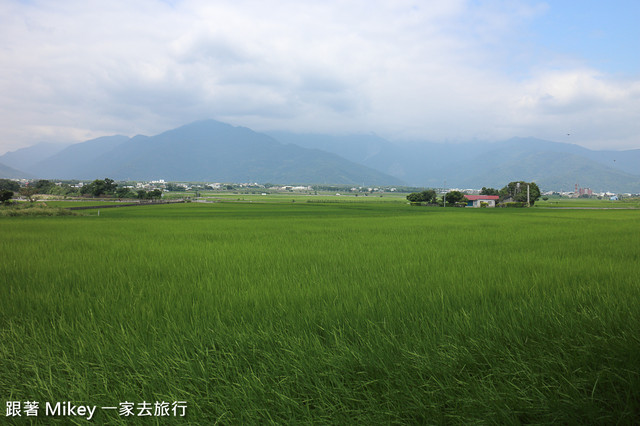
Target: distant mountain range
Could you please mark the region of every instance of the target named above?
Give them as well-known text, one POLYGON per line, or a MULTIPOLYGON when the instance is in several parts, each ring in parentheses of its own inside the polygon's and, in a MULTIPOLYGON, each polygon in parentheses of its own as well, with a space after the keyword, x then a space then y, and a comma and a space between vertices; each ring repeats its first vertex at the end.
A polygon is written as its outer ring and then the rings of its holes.
POLYGON ((60 144, 43 142, 35 145, 17 150, 13 152, 8 152, 0 157, 0 162, 7 164, 18 170, 38 170, 37 165, 39 162, 48 158, 70 145, 71 144, 60 144))
MULTIPOLYGON (((394 185, 403 184, 402 180, 362 165, 351 162, 335 154, 279 142, 266 134, 258 133, 243 127, 236 127, 213 120, 206 120, 189 124, 151 137, 138 135, 132 138, 124 136, 112 136, 95 139, 65 147, 52 155, 31 164, 22 163, 25 172, 41 178, 54 179, 76 179, 87 180, 108 177, 118 180, 147 180, 164 179, 168 181, 249 182, 305 184, 394 185)), ((0 160, 20 158, 23 151, 3 155, 0 160)))
POLYGON ((5 165, 5 164, 0 163, 0 178, 17 179, 34 178, 30 174, 24 172, 5 165))
POLYGON ((477 142, 450 144, 423 142, 396 144, 374 135, 335 136, 316 134, 296 134, 284 132, 269 132, 271 136, 284 142, 297 144, 301 146, 333 152, 355 162, 387 173, 402 179, 412 186, 472 188, 491 187, 500 188, 509 182, 517 180, 535 181, 542 189, 572 191, 576 184, 598 191, 631 192, 640 193, 640 149, 623 151, 593 151, 574 144, 553 142, 532 138, 515 138, 501 142, 477 142))
POLYGON ((39 144, 0 156, 0 177, 33 177, 53 179, 92 179, 110 177, 119 180, 143 180, 194 181, 372 185, 409 185, 418 187, 479 188, 484 186, 499 188, 514 180, 536 181, 543 190, 573 190, 575 184, 598 191, 640 192, 640 150, 614 151, 593 151, 574 144, 553 142, 531 138, 515 138, 501 142, 475 142, 455 144, 420 142, 397 144, 374 135, 345 135, 299 134, 284 132, 259 133, 243 127, 235 127, 212 119, 193 123, 153 136, 109 136, 71 145, 39 144))

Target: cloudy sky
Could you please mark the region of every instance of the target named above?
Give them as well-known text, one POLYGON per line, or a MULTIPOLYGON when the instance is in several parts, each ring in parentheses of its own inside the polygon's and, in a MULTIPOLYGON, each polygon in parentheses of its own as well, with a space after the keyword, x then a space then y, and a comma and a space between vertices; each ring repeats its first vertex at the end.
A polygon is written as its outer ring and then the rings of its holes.
POLYGON ((640 1, 636 0, 428 0, 103 0, 0 0, 0 154, 41 141, 75 142, 109 134, 153 134, 200 119, 211 118, 260 130, 283 130, 332 133, 374 133, 392 140, 426 140, 440 142, 504 139, 515 136, 530 136, 577 144, 596 149, 640 149, 640 1))

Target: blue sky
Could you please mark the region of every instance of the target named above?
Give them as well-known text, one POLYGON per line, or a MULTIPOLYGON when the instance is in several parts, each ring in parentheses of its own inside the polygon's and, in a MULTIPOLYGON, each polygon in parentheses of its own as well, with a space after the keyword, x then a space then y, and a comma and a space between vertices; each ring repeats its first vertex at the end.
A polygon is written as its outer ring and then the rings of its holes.
POLYGON ((42 141, 77 142, 107 134, 153 134, 200 119, 211 118, 256 129, 335 133, 375 133, 393 141, 424 140, 447 143, 477 140, 503 140, 514 136, 533 137, 579 144, 594 149, 640 149, 640 28, 640 1, 443 0, 439 1, 385 0, 328 0, 324 1, 274 0, 121 0, 99 1, 71 0, 2 0, 0 10, 0 154, 42 141))
POLYGON ((608 73, 625 75, 631 77, 640 75, 640 24, 640 2, 631 0, 621 1, 599 1, 595 0, 573 1, 560 0, 552 2, 545 16, 532 22, 531 30, 535 37, 535 42, 548 51, 574 58, 589 66, 608 73))

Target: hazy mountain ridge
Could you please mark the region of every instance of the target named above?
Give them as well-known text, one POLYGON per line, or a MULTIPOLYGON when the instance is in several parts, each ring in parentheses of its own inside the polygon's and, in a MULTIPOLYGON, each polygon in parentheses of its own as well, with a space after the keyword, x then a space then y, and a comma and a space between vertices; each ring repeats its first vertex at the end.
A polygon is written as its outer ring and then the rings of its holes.
POLYGON ((69 146, 52 156, 37 163, 28 171, 41 178, 58 179, 91 179, 109 177, 116 179, 144 180, 163 179, 170 181, 266 182, 311 184, 316 183, 341 184, 395 185, 402 184, 402 180, 344 159, 335 154, 282 143, 268 136, 244 127, 236 127, 212 120, 204 120, 176 128, 154 136, 138 136, 131 138, 124 136, 113 136, 100 138, 69 146))
POLYGON ((297 183, 315 183, 365 185, 400 185, 404 183, 414 186, 460 188, 501 187, 513 180, 535 181, 545 190, 573 190, 575 184, 598 191, 640 192, 640 150, 614 151, 594 151, 574 144, 548 141, 532 138, 514 138, 500 142, 436 143, 430 142, 394 143, 375 135, 356 134, 351 135, 298 134, 286 132, 259 133, 244 127, 236 127, 212 120, 204 120, 176 128, 154 136, 108 136, 64 147, 40 144, 0 156, 0 161, 7 165, 1 172, 6 177, 34 177, 54 179, 94 179, 108 176, 116 179, 149 180, 297 183), (47 149, 55 153, 42 159, 47 149), (16 167, 16 163, 28 166, 23 168, 16 167))
POLYGON ((90 179, 91 171, 95 167, 100 165, 94 161, 98 156, 115 149, 130 139, 128 137, 120 135, 102 137, 71 145, 51 156, 40 161, 27 170, 29 172, 39 177, 45 178, 68 179, 90 179))
POLYGON ((12 165, 10 167, 20 170, 27 170, 31 169, 39 162, 59 152, 68 146, 68 144, 41 142, 31 146, 6 153, 0 156, 0 163, 12 165))
POLYGON ((348 137, 316 134, 298 134, 283 132, 270 132, 274 137, 311 148, 319 148, 342 155, 349 160, 380 170, 403 179, 413 186, 443 187, 446 183, 446 187, 477 188, 484 186, 501 187, 510 181, 519 180, 536 181, 543 189, 564 190, 573 190, 576 183, 584 187, 599 191, 640 192, 640 150, 614 151, 594 151, 574 144, 548 141, 532 138, 514 138, 500 142, 474 142, 449 144, 428 142, 417 142, 401 144, 392 143, 374 135, 354 135, 352 143, 348 144, 348 137), (376 148, 374 155, 365 155, 367 145, 376 148))
POLYGON ((28 179, 34 177, 27 173, 16 169, 1 163, 0 164, 0 178, 17 179, 28 179))

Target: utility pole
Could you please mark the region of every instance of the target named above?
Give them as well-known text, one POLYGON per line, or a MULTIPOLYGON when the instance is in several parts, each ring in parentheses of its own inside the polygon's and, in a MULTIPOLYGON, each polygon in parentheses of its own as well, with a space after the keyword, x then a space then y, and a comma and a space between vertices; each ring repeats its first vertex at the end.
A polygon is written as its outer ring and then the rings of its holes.
POLYGON ((444 181, 444 185, 443 192, 444 190, 443 201, 443 207, 447 208, 446 207, 446 178, 444 181))
POLYGON ((529 190, 530 185, 528 183, 527 186, 527 207, 530 207, 530 188, 529 190))

